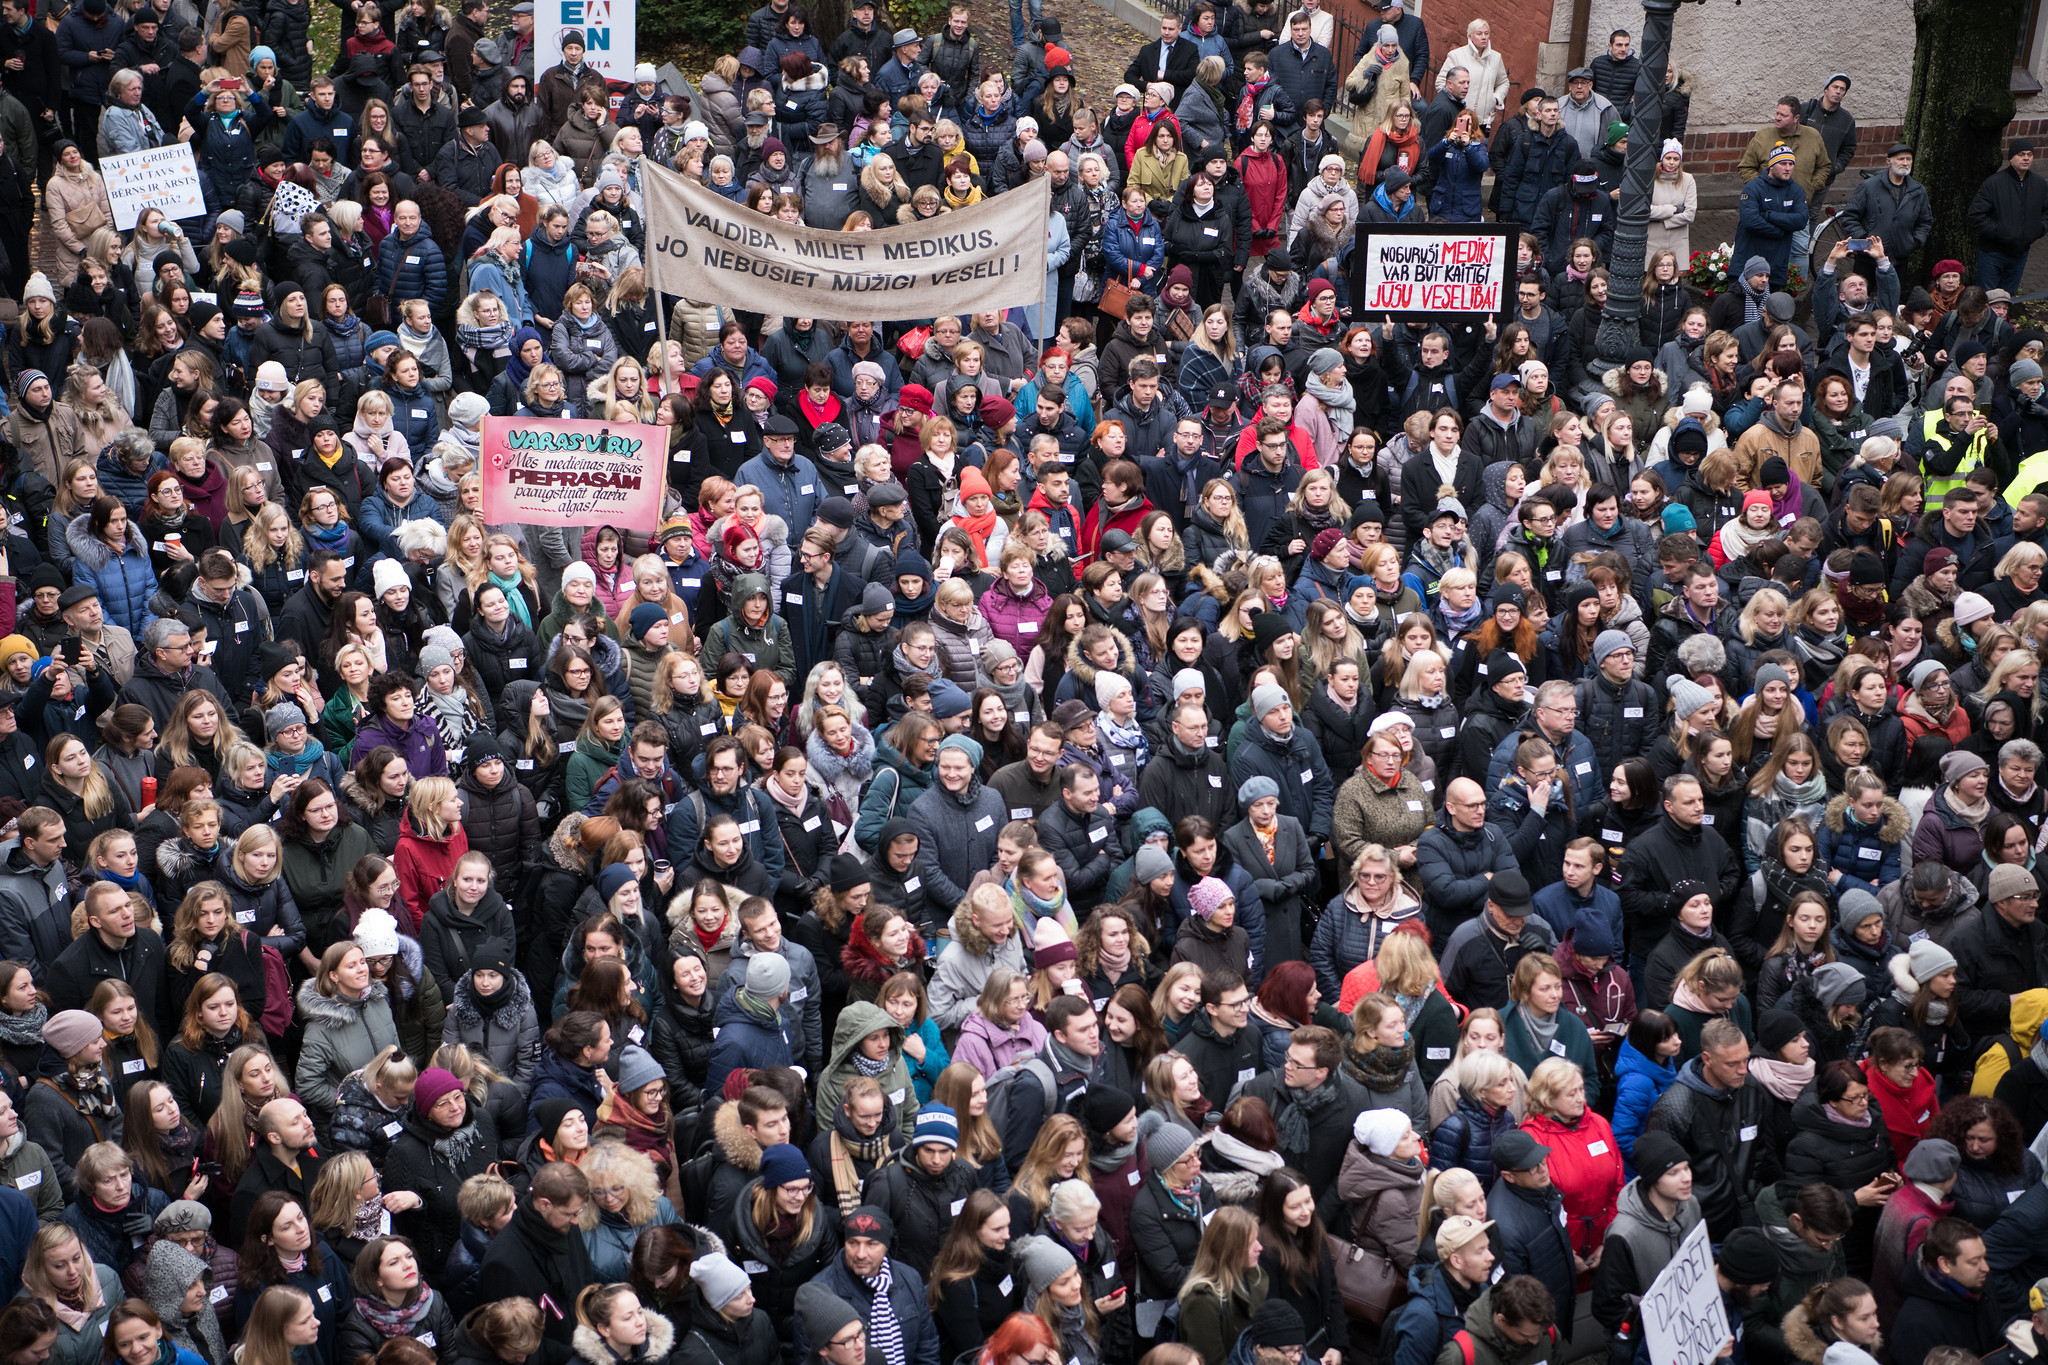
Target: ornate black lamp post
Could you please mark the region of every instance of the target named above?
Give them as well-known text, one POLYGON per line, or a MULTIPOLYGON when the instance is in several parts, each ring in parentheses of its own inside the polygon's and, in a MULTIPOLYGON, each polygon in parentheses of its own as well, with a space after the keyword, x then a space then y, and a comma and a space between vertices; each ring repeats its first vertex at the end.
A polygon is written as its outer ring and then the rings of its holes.
POLYGON ((1664 83, 1668 62, 1673 20, 1682 0, 1644 0, 1641 62, 1634 93, 1628 145, 1612 250, 1608 261, 1609 291, 1597 337, 1598 358, 1603 365, 1620 364, 1629 351, 1641 345, 1639 322, 1652 184, 1661 152, 1664 83))

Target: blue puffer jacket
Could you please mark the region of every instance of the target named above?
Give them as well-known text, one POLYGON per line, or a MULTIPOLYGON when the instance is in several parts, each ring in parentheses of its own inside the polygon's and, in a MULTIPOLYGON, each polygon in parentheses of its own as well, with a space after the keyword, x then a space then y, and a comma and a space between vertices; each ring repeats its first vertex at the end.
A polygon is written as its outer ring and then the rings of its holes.
POLYGON ((1461 1166, 1471 1170, 1490 1191, 1497 1173, 1491 1161, 1491 1145, 1502 1133, 1517 1126, 1512 1110, 1504 1109, 1490 1117, 1474 1099, 1461 1094, 1457 1109, 1438 1125, 1429 1143, 1431 1168, 1441 1170, 1461 1166))
POLYGON ((1854 888, 1876 894, 1902 875, 1904 849, 1912 831, 1911 819, 1904 805, 1889 797, 1884 798, 1881 817, 1874 828, 1858 821, 1846 795, 1838 795, 1829 801, 1817 833, 1816 871, 1841 871, 1842 877, 1836 888, 1836 896, 1854 888))
POLYGON ((565 1060, 550 1050, 545 1052, 535 1070, 528 1111, 528 1137, 539 1131, 538 1106, 548 1099, 568 1099, 584 1111, 587 1124, 595 1129, 597 1109, 603 1098, 592 1072, 565 1060))
POLYGON ((414 298, 426 299, 432 310, 439 312, 447 301, 449 282, 445 258, 437 244, 423 226, 412 238, 402 238, 395 229, 379 243, 377 269, 378 289, 395 304, 414 298))
POLYGON ((1001 152, 1015 138, 1017 111, 1010 97, 1006 95, 994 114, 983 108, 977 99, 974 107, 964 112, 960 121, 964 145, 981 167, 985 185, 991 179, 1001 152))
POLYGON ((1126 213, 1120 210, 1110 213, 1103 235, 1103 250, 1107 273, 1129 281, 1134 280, 1138 267, 1151 267, 1154 272, 1141 286, 1146 293, 1156 295, 1164 283, 1163 267, 1165 255, 1164 234, 1157 220, 1148 210, 1135 229, 1126 213))
POLYGON ((794 1060, 785 1016, 778 1013, 778 1026, 770 1026, 740 1008, 736 992, 720 1000, 715 1016, 715 1037, 707 1065, 705 1094, 719 1094, 731 1072, 742 1067, 757 1069, 792 1066, 794 1060))
POLYGON ((1484 196, 1481 182, 1489 167, 1487 147, 1483 141, 1475 140, 1461 149, 1443 138, 1425 154, 1427 162, 1437 177, 1428 202, 1430 219, 1457 222, 1475 222, 1480 220, 1484 196))
POLYGON ((121 627, 138 640, 156 618, 147 605, 158 584, 148 556, 147 544, 138 526, 131 520, 128 524, 126 548, 118 555, 92 534, 89 516, 75 518, 66 532, 66 543, 72 554, 74 584, 94 587, 100 598, 105 620, 121 627))
POLYGON ((358 528, 365 539, 378 551, 390 558, 403 561, 405 556, 396 539, 396 528, 406 520, 431 519, 445 526, 448 519, 436 499, 419 490, 403 508, 395 507, 381 490, 363 501, 358 519, 358 528))
POLYGON ((416 467, 423 463, 442 427, 435 399, 423 387, 401 388, 387 380, 385 390, 391 402, 393 425, 405 438, 416 467))
POLYGON ((1616 1060, 1616 1096, 1612 1125, 1628 1179, 1636 1178, 1632 1162, 1633 1147, 1649 1113, 1661 1096, 1678 1079, 1676 1063, 1650 1059, 1624 1040, 1616 1060))

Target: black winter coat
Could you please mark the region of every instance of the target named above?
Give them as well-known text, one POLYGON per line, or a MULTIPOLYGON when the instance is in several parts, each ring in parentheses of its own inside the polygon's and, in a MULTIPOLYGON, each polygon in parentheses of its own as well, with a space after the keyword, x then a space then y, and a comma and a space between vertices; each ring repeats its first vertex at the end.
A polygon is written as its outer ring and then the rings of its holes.
MULTIPOLYGON (((494 890, 499 897, 514 897, 525 867, 536 857, 542 844, 541 823, 534 794, 526 788, 509 758, 497 787, 484 787, 473 768, 458 779, 458 791, 462 804, 461 823, 467 834, 469 850, 491 858, 494 890)), ((512 943, 509 915, 507 919, 507 944, 512 943)), ((433 967, 431 951, 427 962, 433 967)))
POLYGON ((954 1205, 979 1187, 979 1173, 967 1162, 955 1161, 935 1178, 916 1167, 908 1150, 900 1159, 873 1173, 866 1188, 866 1202, 886 1210, 895 1224, 896 1240, 889 1246, 892 1259, 903 1261, 925 1276, 955 1219, 954 1205))
POLYGON ((1835 1121, 1819 1101, 1816 1087, 1810 1085, 1793 1103, 1791 1114, 1792 1136, 1784 1158, 1784 1176, 1802 1185, 1824 1182, 1849 1195, 1893 1166, 1893 1154, 1885 1120, 1875 1094, 1870 1099, 1867 1126, 1859 1127, 1835 1121))
POLYGON ((1620 890, 1628 952, 1647 955, 1656 949, 1676 915, 1669 902, 1671 889, 1680 880, 1701 880, 1713 894, 1719 923, 1736 896, 1742 868, 1719 834, 1703 825, 1687 832, 1666 814, 1655 826, 1630 843, 1622 861, 1620 890))
POLYGON ((792 1245, 786 1255, 778 1256, 770 1250, 766 1238, 750 1216, 745 1215, 760 1184, 758 1176, 744 1186, 735 1202, 731 1254, 736 1263, 746 1265, 756 1300, 757 1316, 764 1314, 776 1325, 776 1332, 786 1345, 793 1344, 795 1316, 794 1306, 797 1289, 814 1278, 839 1255, 842 1241, 838 1211, 829 1200, 820 1199, 809 1237, 792 1245))
POLYGON ((1922 1260, 1917 1256, 1906 1265, 1902 1275, 1905 1300, 1890 1332, 1889 1359, 1896 1365, 1920 1365, 1935 1346, 1955 1346, 1980 1358, 1996 1350, 2002 1344, 2004 1316, 1987 1282, 1984 1292, 1966 1299, 1945 1286, 1937 1286, 1925 1272, 1922 1260))
POLYGON ((1199 1213, 1184 1208, 1169 1194, 1157 1174, 1146 1174, 1131 1204, 1128 1225, 1137 1253, 1136 1302, 1175 1299, 1180 1285, 1191 1271, 1205 1223, 1218 1206, 1217 1197, 1205 1179, 1198 1178, 1195 1190, 1199 1213))
MULTIPOLYGON (((571 1301, 594 1277, 581 1231, 554 1232, 530 1205, 516 1211, 510 1224, 490 1243, 481 1270, 482 1282, 496 1286, 503 1296, 524 1296, 538 1302, 542 1296, 566 1295, 571 1301)), ((552 1365, 569 1360, 569 1344, 577 1321, 574 1312, 566 1309, 561 1317, 542 1311, 544 1339, 543 1358, 552 1365)))
MULTIPOLYGON (((455 907, 449 888, 445 887, 431 898, 418 932, 426 968, 435 978, 445 999, 453 999, 456 983, 469 974, 470 964, 478 949, 488 940, 498 939, 509 947, 517 941, 513 918, 505 899, 494 889, 488 890, 473 911, 465 913, 455 907)), ((523 797, 525 792, 512 782, 512 791, 523 797)))
POLYGON ((1756 1225, 1755 1192, 1778 1179, 1776 1156, 1757 1140, 1763 1124, 1765 1090, 1751 1079, 1735 1090, 1719 1091, 1702 1079, 1701 1059, 1696 1057, 1680 1068, 1679 1079, 1660 1096, 1645 1121, 1645 1130, 1666 1132, 1684 1146, 1694 1173, 1694 1192, 1713 1237, 1723 1238, 1737 1226, 1756 1225))
POLYGON ((1948 946, 1958 959, 1957 1003, 1965 1023, 1975 1037, 1994 1038, 2006 1031, 2010 1023, 2010 996, 2048 983, 2048 925, 2038 919, 2024 926, 2011 926, 1992 908, 1987 908, 1977 920, 1958 931, 1948 946))

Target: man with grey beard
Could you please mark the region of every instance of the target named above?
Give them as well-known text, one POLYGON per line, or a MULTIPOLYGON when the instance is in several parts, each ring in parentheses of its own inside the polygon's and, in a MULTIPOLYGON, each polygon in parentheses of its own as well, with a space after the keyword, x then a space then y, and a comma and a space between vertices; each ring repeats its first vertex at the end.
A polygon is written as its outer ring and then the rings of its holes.
POLYGON ((840 130, 834 122, 826 121, 810 134, 812 154, 799 170, 799 191, 803 206, 803 219, 808 226, 824 230, 841 230, 848 218, 860 205, 858 173, 848 159, 840 130))

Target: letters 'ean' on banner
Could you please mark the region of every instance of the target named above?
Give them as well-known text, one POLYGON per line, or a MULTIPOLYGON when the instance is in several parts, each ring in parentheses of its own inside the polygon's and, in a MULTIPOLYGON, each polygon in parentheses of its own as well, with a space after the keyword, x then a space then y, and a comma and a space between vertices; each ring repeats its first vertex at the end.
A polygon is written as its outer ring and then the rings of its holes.
MULTIPOLYGON (((649 227, 645 257, 652 289, 705 302, 732 304, 761 312, 830 318, 913 317, 1038 305, 1044 294, 1049 181, 1044 178, 979 205, 938 216, 926 225, 898 226, 861 233, 822 230, 772 221, 650 163, 642 168, 649 227)), ((848 162, 835 189, 856 187, 859 172, 848 162)))
POLYGON ((1421 320, 1440 313, 1493 315, 1505 322, 1515 303, 1514 273, 1516 232, 1514 225, 1474 224, 1403 226, 1361 225, 1350 268, 1351 300, 1356 318, 1377 321, 1388 315, 1399 321, 1421 320))
POLYGON ((657 426, 594 421, 486 416, 480 442, 483 512, 487 523, 512 522, 544 527, 566 527, 601 523, 651 533, 660 521, 667 446, 667 429, 657 426))
POLYGON ((1683 1241, 1676 1256, 1655 1279, 1640 1303, 1649 1358, 1661 1365, 1710 1365, 1730 1338, 1731 1329, 1719 1287, 1706 1224, 1701 1221, 1683 1241))
POLYGON ((99 166, 108 194, 114 226, 118 231, 132 231, 144 210, 156 207, 172 220, 195 218, 206 212, 192 147, 186 143, 173 143, 162 147, 101 156, 99 166))
POLYGON ((534 70, 541 73, 561 63, 559 36, 564 28, 581 30, 585 39, 584 64, 607 80, 631 82, 636 61, 636 0, 535 0, 534 70))

